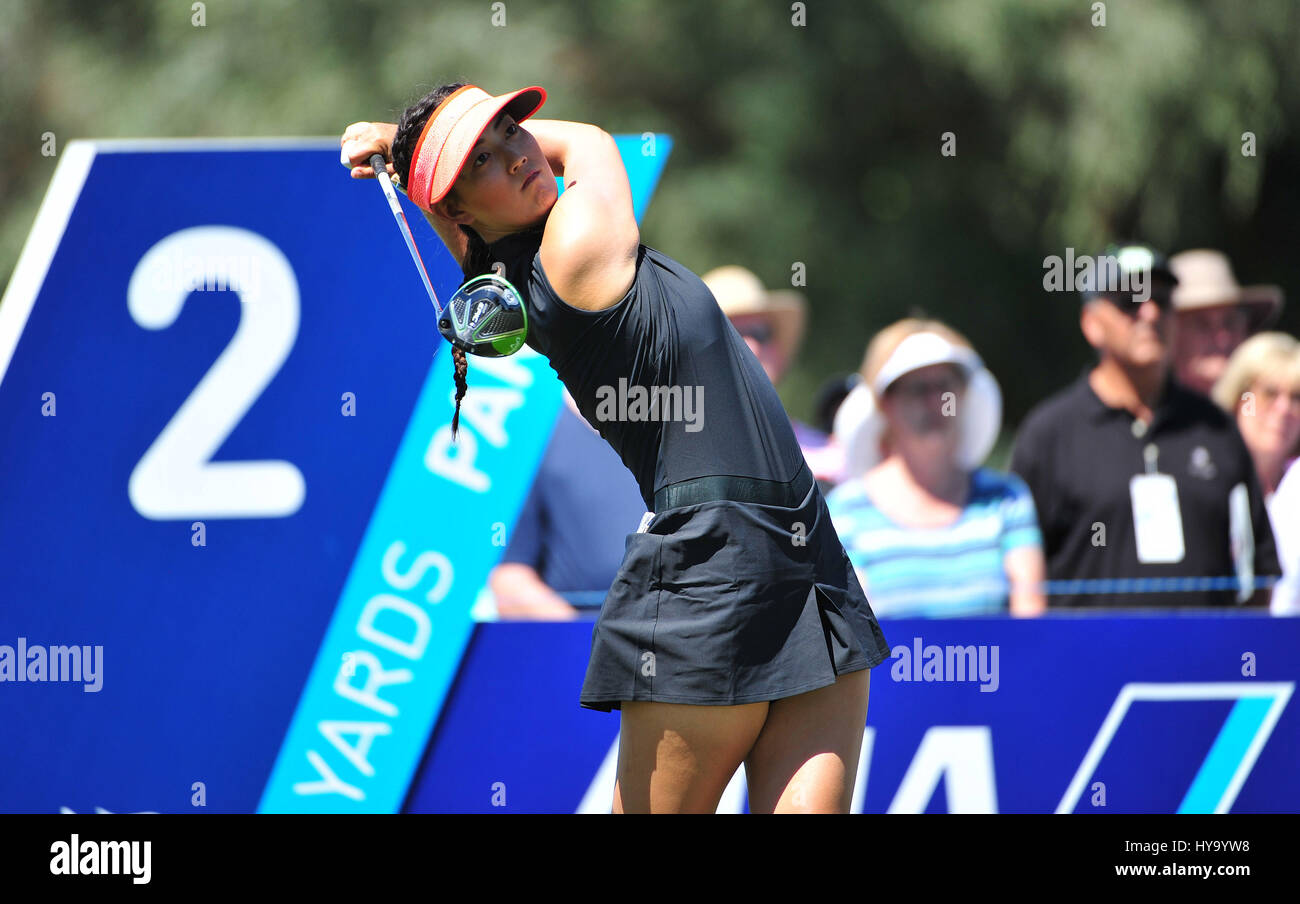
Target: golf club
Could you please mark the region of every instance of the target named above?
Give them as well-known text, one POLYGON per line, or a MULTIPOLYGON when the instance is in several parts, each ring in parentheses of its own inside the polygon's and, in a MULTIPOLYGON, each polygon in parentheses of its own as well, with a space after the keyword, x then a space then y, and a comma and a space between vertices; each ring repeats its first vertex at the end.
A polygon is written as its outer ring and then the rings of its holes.
POLYGON ((481 275, 468 280, 454 293, 445 307, 439 302, 390 178, 383 155, 375 154, 369 160, 391 209, 437 315, 439 332, 450 342, 467 353, 483 357, 502 357, 515 353, 524 344, 527 334, 526 308, 517 290, 504 276, 502 264, 494 264, 494 273, 481 275))

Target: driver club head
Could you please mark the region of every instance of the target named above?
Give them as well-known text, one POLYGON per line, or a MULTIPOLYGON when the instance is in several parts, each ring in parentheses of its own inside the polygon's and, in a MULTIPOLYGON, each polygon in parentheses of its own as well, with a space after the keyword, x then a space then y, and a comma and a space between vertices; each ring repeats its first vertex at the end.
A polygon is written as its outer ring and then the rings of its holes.
POLYGON ((493 273, 478 276, 466 282, 450 298, 438 322, 438 329, 448 341, 468 354, 484 357, 504 357, 517 352, 525 342, 527 334, 526 308, 517 290, 502 276, 493 273))

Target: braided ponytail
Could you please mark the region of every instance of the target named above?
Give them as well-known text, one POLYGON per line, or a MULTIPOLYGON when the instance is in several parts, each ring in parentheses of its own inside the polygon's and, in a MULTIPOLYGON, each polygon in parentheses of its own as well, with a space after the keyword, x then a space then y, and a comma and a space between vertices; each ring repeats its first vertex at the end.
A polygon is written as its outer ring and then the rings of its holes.
POLYGON ((452 424, 453 436, 453 442, 456 438, 458 433, 459 412, 462 400, 468 388, 466 379, 467 367, 467 358, 464 351, 458 347, 452 346, 452 354, 454 365, 454 377, 456 386, 455 407, 452 424))
MULTIPOLYGON (((486 243, 473 228, 462 225, 461 229, 466 234, 468 241, 468 252, 462 267, 463 280, 467 281, 473 277, 491 272, 490 252, 486 243)), ((461 401, 467 391, 467 358, 465 352, 460 348, 453 346, 452 351, 456 389, 455 404, 452 426, 454 442, 457 436, 461 401)))
MULTIPOLYGON (((401 116, 392 147, 394 167, 403 185, 408 185, 415 147, 430 115, 445 98, 464 86, 464 82, 454 82, 440 86, 407 108, 401 116)), ((486 243, 473 228, 459 225, 468 240, 468 250, 461 264, 464 281, 491 272, 490 252, 486 243)), ((461 402, 468 389, 467 378, 468 363, 465 351, 452 345, 452 355, 456 388, 455 407, 452 424, 453 440, 457 439, 461 402)))

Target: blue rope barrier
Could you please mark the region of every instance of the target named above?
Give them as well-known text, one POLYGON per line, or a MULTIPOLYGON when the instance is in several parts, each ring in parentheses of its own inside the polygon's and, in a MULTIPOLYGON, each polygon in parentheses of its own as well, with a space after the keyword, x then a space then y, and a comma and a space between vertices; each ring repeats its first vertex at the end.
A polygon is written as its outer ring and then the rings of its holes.
MULTIPOLYGON (((1238 591, 1242 586, 1242 581, 1235 576, 1205 577, 1170 577, 1060 580, 1043 582, 1040 587, 1046 595, 1130 594, 1170 593, 1214 591, 1238 591)), ((583 607, 599 607, 607 594, 604 590, 559 593, 561 597, 573 605, 583 607)), ((1275 576, 1256 577, 1248 583, 1251 589, 1271 588, 1281 579, 1275 576)))
MULTIPOLYGON (((1087 579, 1044 582, 1041 586, 1047 595, 1075 594, 1121 594, 1170 593, 1200 591, 1238 591, 1244 584, 1238 577, 1175 577, 1153 578, 1087 579)), ((1280 579, 1274 576, 1255 578, 1248 582, 1251 589, 1270 588, 1280 579)))

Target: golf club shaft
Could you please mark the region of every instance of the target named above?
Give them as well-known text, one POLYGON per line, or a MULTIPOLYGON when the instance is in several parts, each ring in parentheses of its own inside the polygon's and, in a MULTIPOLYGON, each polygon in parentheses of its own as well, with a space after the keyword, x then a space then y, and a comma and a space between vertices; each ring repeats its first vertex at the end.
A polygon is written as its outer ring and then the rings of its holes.
POLYGON ((419 253, 395 190, 388 175, 386 162, 382 155, 374 154, 369 160, 392 211, 414 262, 438 317, 442 317, 443 307, 437 297, 419 253))

